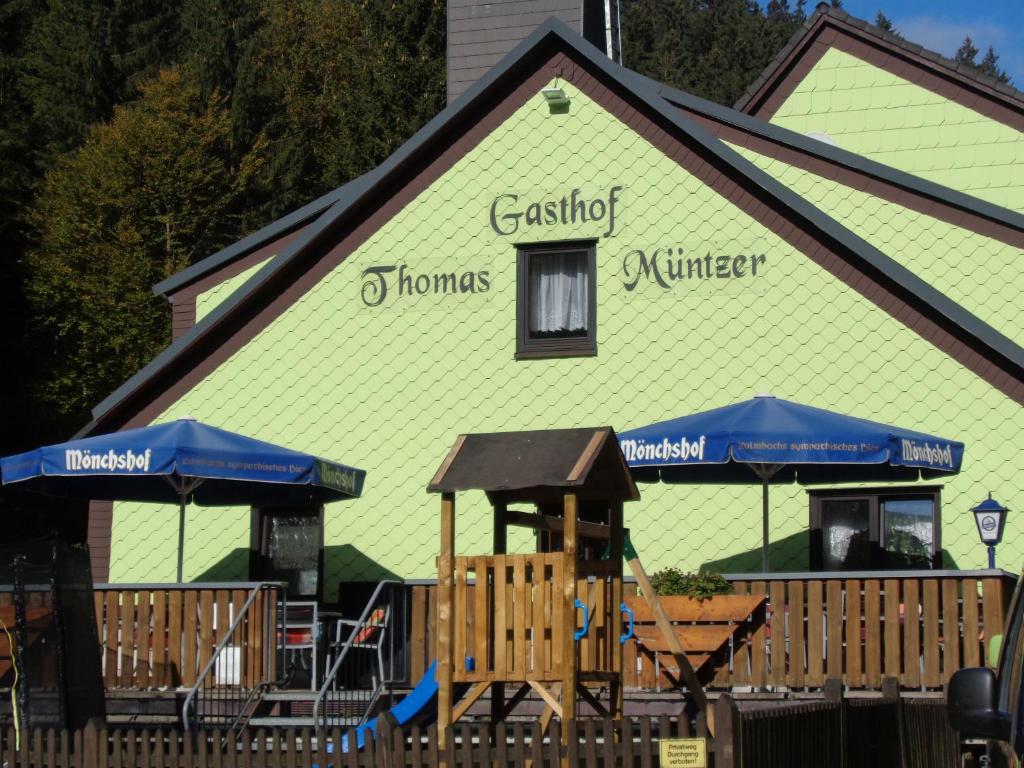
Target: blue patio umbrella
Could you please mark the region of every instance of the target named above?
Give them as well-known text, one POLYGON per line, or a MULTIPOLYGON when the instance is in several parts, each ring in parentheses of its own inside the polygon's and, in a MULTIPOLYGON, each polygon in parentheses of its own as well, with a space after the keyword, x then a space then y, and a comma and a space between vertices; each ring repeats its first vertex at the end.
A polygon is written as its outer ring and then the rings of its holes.
POLYGON ((181 583, 184 542, 185 507, 191 501, 208 507, 253 504, 276 505, 316 504, 360 496, 365 476, 364 471, 187 419, 66 442, 0 459, 2 483, 52 495, 88 499, 178 503, 180 512, 177 578, 181 583))
POLYGON ((960 470, 964 444, 904 428, 894 427, 761 394, 751 400, 622 432, 617 437, 627 462, 638 480, 659 480, 672 483, 762 483, 763 517, 762 559, 764 571, 768 572, 768 483, 823 483, 905 481, 955 474, 960 470))

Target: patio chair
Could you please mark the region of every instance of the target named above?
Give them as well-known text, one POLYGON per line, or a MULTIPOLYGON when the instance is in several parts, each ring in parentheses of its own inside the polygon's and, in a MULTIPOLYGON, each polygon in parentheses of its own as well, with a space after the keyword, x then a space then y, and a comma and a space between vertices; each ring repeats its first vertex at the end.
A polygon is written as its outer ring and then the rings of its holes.
POLYGON ((294 601, 286 603, 283 620, 279 636, 284 657, 286 678, 285 686, 290 687, 299 670, 309 674, 309 688, 315 691, 318 687, 319 624, 318 607, 316 601, 294 601))
POLYGON ((347 642, 352 637, 351 649, 368 650, 376 653, 376 674, 371 674, 373 689, 377 689, 385 680, 383 653, 383 642, 390 619, 390 606, 382 606, 374 609, 366 620, 361 623, 355 620, 340 618, 336 620, 334 634, 328 650, 327 670, 332 668, 338 655, 342 653, 347 642))

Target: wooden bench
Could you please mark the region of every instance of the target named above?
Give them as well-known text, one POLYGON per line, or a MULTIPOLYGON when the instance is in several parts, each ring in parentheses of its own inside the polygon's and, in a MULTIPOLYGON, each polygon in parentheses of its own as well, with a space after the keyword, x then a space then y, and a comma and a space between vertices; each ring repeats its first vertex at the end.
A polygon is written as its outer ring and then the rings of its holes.
MULTIPOLYGON (((687 597, 659 597, 666 614, 673 625, 673 630, 694 670, 700 676, 710 661, 733 643, 739 629, 758 613, 766 601, 766 596, 746 595, 721 595, 702 601, 687 597)), ((639 650, 650 658, 656 666, 658 679, 664 672, 672 685, 680 686, 678 666, 669 648, 668 641, 655 624, 655 617, 645 598, 638 596, 628 596, 624 599, 634 615, 634 631, 639 650)))

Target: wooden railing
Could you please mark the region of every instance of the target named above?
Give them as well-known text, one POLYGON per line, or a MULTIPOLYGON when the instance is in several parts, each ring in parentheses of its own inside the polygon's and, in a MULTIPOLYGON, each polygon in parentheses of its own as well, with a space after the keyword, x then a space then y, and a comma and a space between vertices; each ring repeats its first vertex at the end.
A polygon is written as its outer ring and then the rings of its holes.
POLYGON ((753 626, 730 669, 719 667, 713 683, 721 688, 742 685, 802 688, 819 688, 827 678, 840 678, 851 688, 879 688, 882 677, 895 677, 904 689, 935 689, 943 687, 957 669, 985 664, 984 641, 1002 632, 1014 580, 999 571, 972 572, 936 571, 845 574, 776 574, 764 579, 731 578, 736 593, 768 595, 766 622, 753 626))
MULTIPOLYGON (((107 689, 145 689, 165 687, 191 687, 208 664, 218 643, 256 584, 243 583, 170 585, 166 584, 100 584, 95 587, 95 606, 98 638, 102 652, 104 684, 107 689)), ((279 596, 275 590, 260 593, 233 633, 230 644, 237 649, 225 663, 232 668, 213 672, 223 682, 247 687, 269 677, 273 680, 275 653, 265 654, 266 643, 275 643, 276 621, 267 619, 278 611, 279 596)))
MULTIPOLYGON (((725 648, 709 665, 708 684, 710 688, 820 689, 827 678, 841 678, 849 688, 879 689, 883 677, 896 677, 903 689, 940 689, 958 668, 984 665, 988 638, 1001 633, 1015 578, 1001 571, 906 571, 902 572, 770 574, 762 577, 728 576, 738 594, 766 595, 769 600, 762 615, 751 616, 730 647, 725 648)), ((411 681, 417 680, 432 658, 437 606, 434 585, 413 586, 410 634, 411 681)), ((623 649, 623 680, 626 687, 647 688, 672 685, 667 678, 657 679, 653 661, 629 641, 623 649)), ((617 618, 608 627, 608 638, 618 634, 617 618)), ((635 594, 636 584, 626 583, 623 592, 635 594)))
MULTIPOLYGON (((904 689, 940 689, 958 668, 983 665, 987 640, 1001 633, 1014 579, 1003 571, 926 571, 912 572, 771 574, 762 578, 729 577, 737 594, 764 594, 769 599, 763 615, 751 616, 734 641, 709 663, 708 685, 719 690, 739 687, 819 689, 827 678, 841 678, 850 688, 877 689, 883 677, 896 677, 904 689)), ((253 585, 242 583, 207 585, 99 585, 96 589, 96 615, 106 688, 190 687, 209 659, 218 640, 217 627, 227 627, 253 585)), ((516 670, 520 652, 515 638, 534 638, 534 626, 540 627, 541 651, 530 650, 528 667, 549 668, 554 653, 545 651, 555 627, 549 603, 523 600, 523 613, 517 614, 516 557, 523 557, 522 589, 526 590, 527 575, 545 555, 505 556, 505 668, 516 670), (538 607, 549 624, 536 624, 538 607)), ((410 683, 419 679, 433 658, 437 608, 434 585, 411 586, 410 683)), ((599 589, 587 598, 591 606, 603 595, 605 605, 592 616, 593 663, 599 665, 620 631, 617 607, 599 589)), ((623 649, 623 684, 646 689, 672 685, 667 678, 657 679, 653 662, 629 640, 623 649)), ((264 612, 278 609, 274 601, 264 604, 261 600, 252 620, 242 621, 232 643, 249 655, 275 639, 262 630, 264 612)), ((474 617, 456 605, 457 615, 468 616, 460 658, 472 655, 478 635, 474 617)), ((246 675, 262 676, 257 659, 241 665, 246 675)), ((466 606, 475 603, 468 557, 466 606)), ((624 593, 635 593, 635 584, 626 583, 624 593)))
MULTIPOLYGON (((563 676, 561 636, 582 627, 583 611, 577 612, 578 626, 563 627, 563 553, 455 557, 454 636, 455 680, 469 682, 488 680, 559 680, 563 676)), ((616 612, 607 578, 612 570, 607 562, 580 562, 575 594, 586 605, 590 621, 589 630, 578 644, 580 672, 611 670, 612 653, 611 636, 616 612)))

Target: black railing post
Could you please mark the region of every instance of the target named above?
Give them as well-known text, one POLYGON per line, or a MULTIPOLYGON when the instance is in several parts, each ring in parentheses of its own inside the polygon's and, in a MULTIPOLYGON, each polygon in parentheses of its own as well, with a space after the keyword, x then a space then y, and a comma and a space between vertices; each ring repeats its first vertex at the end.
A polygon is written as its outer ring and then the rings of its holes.
POLYGON ((735 702, 729 694, 723 694, 716 701, 713 708, 713 713, 715 732, 713 742, 716 768, 742 768, 742 751, 740 747, 740 723, 738 709, 735 702))
POLYGON ((837 761, 834 765, 838 768, 846 768, 848 760, 847 749, 847 703, 843 695, 843 683, 841 678, 827 678, 823 688, 824 700, 835 705, 835 722, 838 729, 838 736, 840 749, 838 750, 837 761))

